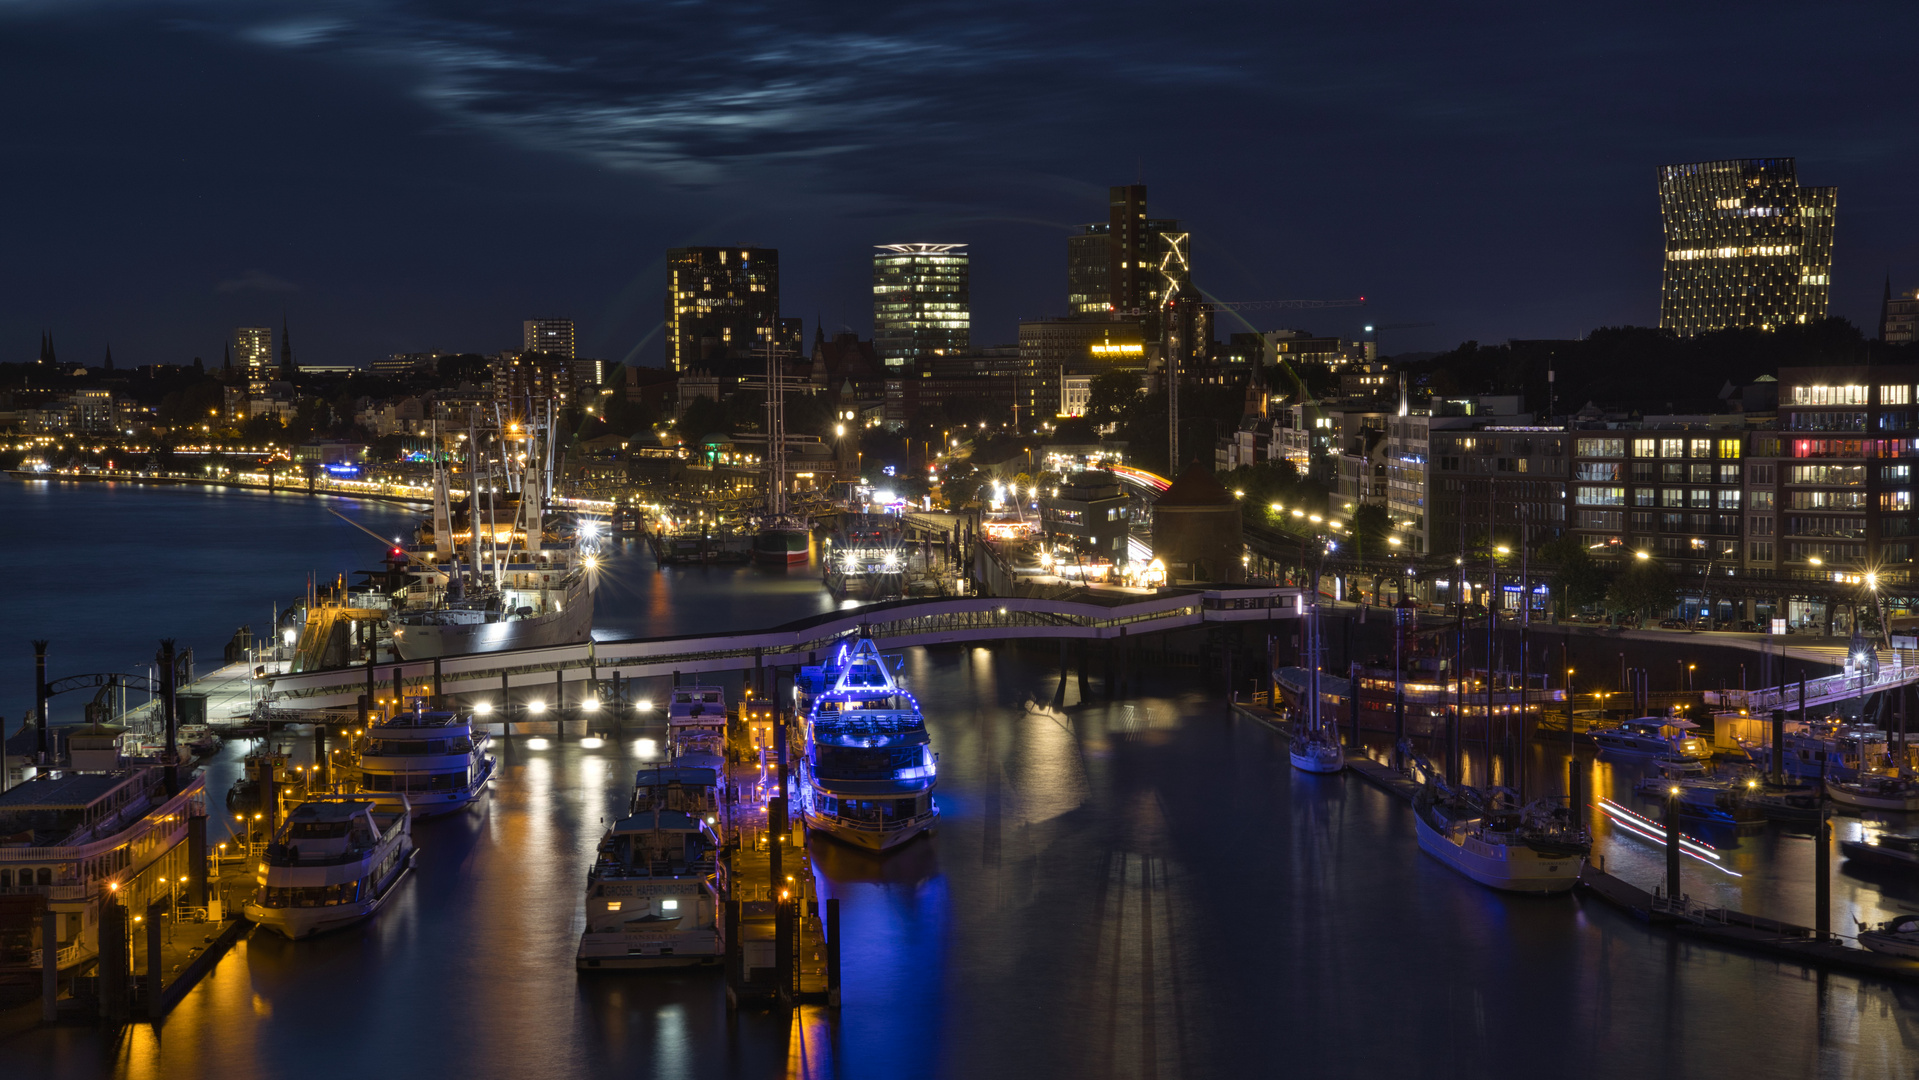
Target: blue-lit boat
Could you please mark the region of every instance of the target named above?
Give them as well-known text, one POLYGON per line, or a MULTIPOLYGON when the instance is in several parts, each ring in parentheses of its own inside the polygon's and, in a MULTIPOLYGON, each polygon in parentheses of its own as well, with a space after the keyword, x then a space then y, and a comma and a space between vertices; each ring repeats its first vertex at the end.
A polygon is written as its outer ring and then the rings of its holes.
POLYGON ((935 827, 939 812, 932 794, 936 779, 936 759, 917 699, 903 687, 873 641, 863 636, 855 642, 840 645, 827 665, 803 667, 797 690, 804 708, 803 743, 794 795, 807 826, 870 850, 886 852, 935 827))

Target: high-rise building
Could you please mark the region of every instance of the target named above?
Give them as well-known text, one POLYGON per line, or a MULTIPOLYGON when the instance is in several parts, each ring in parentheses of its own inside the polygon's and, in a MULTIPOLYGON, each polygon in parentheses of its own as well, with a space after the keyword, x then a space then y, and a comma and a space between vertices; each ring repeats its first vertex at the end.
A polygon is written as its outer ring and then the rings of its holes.
POLYGON ((250 393, 261 393, 276 376, 275 347, 271 327, 237 327, 233 332, 233 356, 240 369, 245 372, 250 393))
POLYGON ((777 249, 744 247, 686 247, 670 249, 667 254, 668 289, 665 307, 666 324, 665 357, 667 368, 678 372, 716 360, 746 359, 763 354, 768 342, 775 342, 779 329, 778 306, 779 293, 777 249))
POLYGON ((524 320, 522 352, 538 352, 571 360, 577 358, 574 323, 569 319, 546 318, 524 320))
POLYGON ((1822 320, 1828 311, 1836 187, 1799 187, 1792 158, 1761 158, 1668 165, 1660 169, 1659 186, 1665 238, 1664 267, 1660 326, 1685 336, 1731 328, 1770 329, 1822 320))
POLYGON ((954 355, 966 352, 970 343, 969 256, 963 244, 880 244, 874 256, 874 344, 888 367, 903 367, 922 357, 954 355))
POLYGON ((1090 224, 1068 239, 1068 302, 1075 315, 1094 315, 1111 312, 1157 317, 1158 310, 1191 278, 1187 235, 1177 219, 1152 219, 1147 216, 1146 185, 1129 185, 1110 188, 1108 221, 1090 224))
POLYGON ((1888 344, 1909 344, 1919 340, 1919 289, 1906 291, 1897 297, 1892 296, 1888 280, 1882 307, 1880 339, 1888 344))

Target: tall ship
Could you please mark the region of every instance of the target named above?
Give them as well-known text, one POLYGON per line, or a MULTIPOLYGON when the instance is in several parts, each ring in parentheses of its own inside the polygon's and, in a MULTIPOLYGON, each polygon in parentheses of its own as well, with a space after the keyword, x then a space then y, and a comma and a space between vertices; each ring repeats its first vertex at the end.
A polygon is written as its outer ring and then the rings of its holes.
POLYGON ((851 644, 842 643, 826 665, 803 667, 798 684, 805 712, 795 797, 807 826, 872 851, 888 851, 935 827, 940 812, 933 797, 937 766, 918 701, 899 682, 870 637, 861 636, 851 644))
POLYGON ((419 524, 414 544, 392 552, 406 581, 392 595, 387 624, 398 657, 408 661, 486 651, 581 643, 591 636, 598 525, 590 522, 563 533, 554 514, 554 440, 550 401, 542 422, 496 419, 484 432, 475 422, 467 434, 467 496, 454 501, 445 464, 436 469, 432 515, 419 524))
POLYGON ((293 940, 344 927, 374 916, 386 903, 410 868, 415 849, 411 837, 411 814, 403 797, 397 810, 380 810, 372 801, 350 795, 315 797, 295 806, 266 849, 256 877, 257 890, 241 907, 248 920, 293 940))
POLYGON ((1436 776, 1431 776, 1414 798, 1416 832, 1421 849, 1483 885, 1505 891, 1546 894, 1566 892, 1573 887, 1591 846, 1589 835, 1575 824, 1568 809, 1544 800, 1518 807, 1509 788, 1452 787, 1436 776))
POLYGON ((495 767, 495 759, 487 752, 492 735, 483 729, 476 729, 468 712, 449 710, 426 710, 423 699, 415 697, 411 708, 374 723, 354 743, 354 764, 358 771, 357 798, 368 800, 385 813, 409 807, 413 816, 421 818, 465 809, 484 794, 495 767))
POLYGON ((717 864, 720 774, 714 768, 683 765, 665 765, 638 770, 629 815, 616 822, 601 839, 588 875, 584 903, 586 924, 576 956, 576 966, 582 970, 667 967, 717 963, 723 955, 717 864))
POLYGON ((784 419, 785 372, 783 361, 768 342, 766 371, 767 448, 764 457, 767 487, 765 511, 753 540, 753 561, 781 566, 804 565, 808 562, 811 538, 807 520, 789 513, 786 504, 786 437, 784 419))

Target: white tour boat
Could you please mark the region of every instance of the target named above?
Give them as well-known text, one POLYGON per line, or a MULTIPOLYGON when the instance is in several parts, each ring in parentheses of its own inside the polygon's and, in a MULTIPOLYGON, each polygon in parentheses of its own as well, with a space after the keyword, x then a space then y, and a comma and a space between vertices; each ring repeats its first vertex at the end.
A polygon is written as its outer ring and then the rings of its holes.
POLYGON ((242 907, 248 920, 295 940, 355 923, 378 913, 410 867, 415 848, 410 835, 411 815, 402 796, 397 812, 384 812, 368 800, 350 796, 320 796, 295 806, 267 849, 256 876, 258 888, 242 907))
POLYGON ((852 645, 840 644, 828 665, 802 668, 799 691, 806 706, 804 741, 794 793, 804 819, 810 827, 875 852, 889 850, 934 827, 940 811, 933 797, 937 766, 918 701, 899 682, 871 639, 863 636, 852 645))
POLYGON ((483 729, 476 730, 469 712, 425 709, 423 698, 414 698, 412 709, 373 724, 355 746, 359 790, 354 794, 388 811, 407 804, 415 816, 422 818, 464 809, 484 794, 496 763, 487 750, 491 736, 483 729))
POLYGON ((1471 788, 1451 788, 1435 777, 1415 796, 1416 831, 1421 848, 1480 884, 1507 891, 1547 894, 1569 891, 1576 881, 1590 847, 1590 838, 1576 826, 1565 808, 1543 800, 1519 808, 1511 805, 1511 793, 1502 787, 1486 792, 1471 788))
POLYGON ((711 768, 663 766, 639 770, 630 815, 617 822, 603 837, 588 876, 585 898, 586 925, 575 960, 580 969, 650 968, 716 963, 722 958, 721 900, 716 882, 718 791, 719 775, 711 768))

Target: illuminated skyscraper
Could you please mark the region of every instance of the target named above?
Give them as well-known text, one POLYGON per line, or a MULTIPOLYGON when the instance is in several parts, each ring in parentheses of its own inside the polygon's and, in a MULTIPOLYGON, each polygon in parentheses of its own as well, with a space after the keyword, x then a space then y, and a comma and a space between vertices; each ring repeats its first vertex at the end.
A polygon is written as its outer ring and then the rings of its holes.
POLYGON ((955 355, 967 351, 970 340, 970 258, 963 244, 880 244, 874 256, 874 346, 888 367, 907 366, 920 357, 955 355))
POLYGON ((678 372, 713 360, 744 359, 763 355, 767 342, 774 341, 779 329, 778 307, 779 293, 778 253, 776 249, 740 247, 689 247, 670 249, 667 254, 668 290, 665 307, 667 368, 678 372))
POLYGON ((239 368, 246 373, 250 393, 262 393, 277 374, 273 335, 270 327, 238 327, 233 332, 233 357, 239 368))
POLYGON ((1770 329, 1822 320, 1828 311, 1836 187, 1799 187, 1792 158, 1728 160, 1663 166, 1658 182, 1666 241, 1660 325, 1684 337, 1729 328, 1770 329))
POLYGON ((527 319, 523 323, 523 352, 538 352, 571 360, 576 358, 575 328, 571 319, 527 319))
POLYGON ((1147 216, 1145 185, 1129 185, 1110 188, 1108 221, 1090 224, 1068 239, 1068 301, 1073 314, 1084 316, 1111 313, 1146 316, 1149 336, 1158 337, 1158 312, 1182 287, 1190 283, 1188 236, 1177 219, 1152 219, 1147 216))

